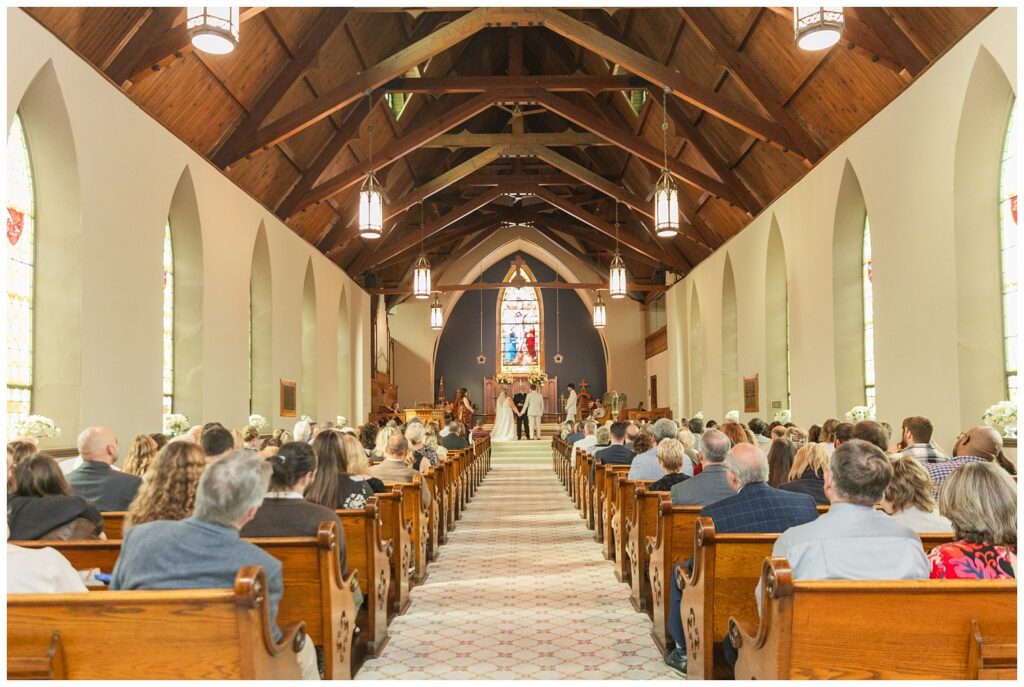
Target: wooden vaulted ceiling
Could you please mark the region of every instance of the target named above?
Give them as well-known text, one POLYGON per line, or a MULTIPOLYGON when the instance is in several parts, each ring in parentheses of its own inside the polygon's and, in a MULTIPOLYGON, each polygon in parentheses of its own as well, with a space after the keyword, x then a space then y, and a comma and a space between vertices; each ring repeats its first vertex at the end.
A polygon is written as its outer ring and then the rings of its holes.
POLYGON ((240 47, 228 56, 212 56, 192 50, 184 27, 184 8, 26 8, 27 12, 108 77, 132 99, 356 279, 371 271, 370 285, 406 286, 423 237, 436 274, 504 224, 530 224, 585 262, 605 270, 618 237, 633 282, 651 282, 660 268, 684 275, 740 229, 824 156, 896 97, 935 60, 991 11, 987 8, 847 8, 844 38, 830 50, 809 53, 794 46, 791 8, 663 8, 622 9, 480 8, 243 8, 240 47), (667 99, 669 166, 679 185, 684 230, 676 240, 657 239, 652 232, 652 189, 662 163, 662 87, 672 90, 667 99), (373 164, 385 189, 385 236, 377 242, 358 238, 356 194, 367 169, 371 137, 373 164), (407 104, 396 117, 385 93, 406 94, 407 104), (621 227, 613 226, 617 201, 621 227))

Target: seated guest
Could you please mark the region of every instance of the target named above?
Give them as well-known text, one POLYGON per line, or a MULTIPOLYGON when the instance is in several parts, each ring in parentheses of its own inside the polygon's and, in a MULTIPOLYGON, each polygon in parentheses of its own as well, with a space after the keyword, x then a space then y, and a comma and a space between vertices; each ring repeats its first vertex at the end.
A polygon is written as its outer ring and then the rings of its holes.
POLYGON ((892 460, 893 476, 880 507, 895 520, 919 533, 952 532, 953 528, 949 520, 940 514, 935 500, 932 495, 933 482, 924 466, 914 458, 907 456, 901 456, 892 460))
POLYGON ((822 425, 818 441, 824 446, 829 457, 835 449, 836 433, 836 427, 840 424, 838 419, 834 418, 828 418, 822 425))
POLYGON ((836 425, 834 432, 834 440, 833 445, 834 449, 853 438, 854 426, 852 423, 843 422, 836 425))
POLYGON ((157 520, 183 520, 192 514, 199 480, 207 462, 206 456, 200 447, 190 443, 178 442, 169 445, 155 459, 144 477, 137 495, 128 508, 124 521, 124 529, 140 524, 157 520))
POLYGON ((248 450, 257 451, 260 434, 259 430, 252 425, 248 425, 241 431, 242 447, 248 450))
MULTIPOLYGON (((633 443, 631 447, 637 457, 653 449, 656 449, 656 441, 654 436, 650 430, 650 424, 635 436, 633 443)), ((635 462, 636 456, 633 461, 635 462)))
MULTIPOLYGON (((635 457, 631 448, 625 446, 626 426, 625 422, 614 422, 609 429, 611 442, 610 446, 596 452, 594 461, 591 467, 591 476, 592 484, 596 479, 596 470, 598 465, 613 464, 630 465, 635 457)), ((675 435, 675 426, 673 421, 673 427, 670 437, 675 435)))
POLYGON ((784 425, 779 424, 771 429, 770 436, 771 440, 773 441, 784 438, 786 433, 787 429, 784 425))
POLYGON ((261 506, 253 518, 240 529, 240 536, 246 538, 275 537, 316 537, 321 522, 331 521, 337 524, 341 574, 346 572, 346 550, 343 526, 335 510, 303 499, 303 493, 312 480, 317 468, 316 458, 310 445, 304 442, 290 442, 281 448, 276 457, 267 460, 272 470, 268 491, 264 496, 261 506))
MULTIPOLYGON (((661 418, 648 426, 654 440, 654 446, 643 452, 636 452, 627 476, 628 480, 658 480, 666 475, 659 461, 656 447, 666 439, 675 439, 678 432, 678 426, 673 420, 666 418, 661 418)), ((688 477, 693 476, 693 465, 688 458, 684 458, 682 472, 688 477)))
POLYGON ((772 441, 766 457, 769 465, 769 486, 778 487, 790 480, 789 476, 797 450, 796 446, 791 440, 780 438, 772 441))
POLYGON ((125 466, 123 472, 140 477, 144 475, 159 451, 157 443, 150 435, 142 434, 135 437, 132 442, 125 460, 125 466))
POLYGON ((899 445, 898 455, 910 457, 915 459, 922 463, 940 463, 948 461, 949 457, 945 455, 932 444, 933 425, 927 418, 919 416, 913 416, 904 419, 902 427, 902 439, 899 445))
MULTIPOLYGON (((735 494, 703 507, 699 515, 713 519, 716 533, 765 533, 784 532, 791 528, 815 520, 818 516, 813 500, 805 494, 788 493, 771 487, 767 484, 769 469, 766 457, 755 444, 744 443, 731 447, 724 460, 728 483, 735 494)), ((664 658, 667 664, 683 672, 686 668, 685 643, 680 608, 682 593, 675 581, 676 573, 674 568, 671 579, 668 629, 677 647, 664 658)))
POLYGON ((597 443, 597 432, 598 428, 596 423, 592 421, 583 422, 583 437, 573 443, 570 453, 570 463, 574 466, 577 453, 579 451, 589 452, 597 443))
POLYGON ((751 443, 742 426, 739 422, 727 421, 721 425, 720 429, 730 440, 734 446, 743 443, 751 443))
POLYGON ((413 458, 413 465, 421 472, 426 472, 431 466, 436 467, 438 464, 438 457, 435 451, 425 444, 426 436, 426 432, 421 422, 415 422, 408 425, 405 431, 405 436, 409 443, 413 458))
POLYGON ((71 564, 60 552, 50 547, 39 549, 20 547, 7 542, 7 594, 70 593, 88 591, 81 577, 71 564))
MULTIPOLYGON (((408 441, 402 434, 395 434, 390 439, 387 447, 385 460, 370 468, 370 474, 384 482, 412 482, 414 475, 418 473, 411 465, 412 457, 408 441)), ((421 483, 421 493, 424 506, 430 506, 430 494, 424 479, 421 483)))
POLYGON ((15 440, 7 443, 8 454, 12 461, 14 466, 17 466, 21 461, 34 455, 39 451, 37 445, 29 441, 19 440, 15 440))
MULTIPOLYGON (((583 421, 578 421, 572 424, 572 429, 569 434, 565 437, 566 441, 570 446, 581 439, 585 436, 584 430, 585 422, 583 421)), ((571 421, 567 421, 567 425, 571 423, 571 421)), ((595 426, 595 432, 596 430, 596 424, 595 426)))
POLYGON ((376 463, 384 460, 387 445, 391 436, 398 432, 397 428, 390 426, 383 426, 376 432, 375 444, 370 456, 372 462, 376 463))
POLYGON ((8 495, 7 508, 10 539, 18 541, 25 540, 63 540, 100 538, 103 525, 102 517, 95 505, 80 496, 74 494, 55 461, 46 454, 38 453, 14 467, 14 491, 8 495))
POLYGON ((811 426, 808 430, 807 435, 807 442, 812 443, 820 443, 821 426, 815 424, 811 426))
POLYGON ((200 441, 203 450, 207 457, 208 462, 214 461, 231 451, 235 449, 235 439, 229 431, 222 427, 215 426, 203 431, 200 441))
POLYGON ((67 480, 75 494, 93 503, 101 511, 124 511, 135 497, 141 484, 139 477, 111 469, 112 464, 118 460, 118 442, 108 427, 89 427, 78 436, 78 449, 83 461, 82 466, 68 474, 67 480))
POLYGON ((998 431, 991 427, 977 426, 961 434, 954 446, 951 459, 943 463, 929 463, 925 466, 934 483, 933 496, 938 499, 940 489, 944 481, 960 466, 972 463, 985 462, 994 462, 1012 475, 1016 474, 1016 470, 1012 462, 1007 459, 1003 453, 1003 440, 998 431))
POLYGON ((312 424, 305 420, 300 420, 294 424, 292 435, 295 441, 301 441, 309 443, 312 441, 313 437, 312 424))
POLYGON ((808 434, 801 428, 793 426, 787 428, 783 436, 786 439, 795 444, 798 448, 808 442, 808 434))
POLYGON ((460 450, 469 446, 469 442, 465 436, 463 426, 460 422, 452 421, 449 425, 449 433, 439 441, 448 451, 460 450))
MULTIPOLYGON (((239 449, 207 465, 200 479, 193 516, 181 521, 155 521, 136 526, 125 532, 120 555, 114 568, 110 590, 232 589, 240 567, 259 565, 266 575, 269 612, 274 642, 280 641, 282 634, 276 622, 283 586, 281 562, 257 546, 242 540, 239 532, 258 512, 269 482, 272 469, 267 462, 251 452, 239 449)), ((313 642, 306 641, 296 657, 304 679, 319 679, 313 642)))
POLYGON ((828 506, 830 502, 824 491, 824 472, 830 458, 821 443, 806 443, 798 449, 793 459, 792 467, 787 477, 788 481, 778 488, 789 492, 806 494, 812 497, 816 505, 828 506))
POLYGON ((157 448, 157 452, 163 448, 168 442, 167 436, 162 433, 153 433, 149 435, 156 442, 157 448))
POLYGON ((863 420, 856 423, 853 430, 853 438, 863 440, 878 446, 884 453, 888 451, 889 443, 889 436, 887 432, 880 423, 870 420, 863 420))
POLYGON ((376 425, 369 423, 362 425, 359 431, 359 441, 368 457, 370 456, 374 447, 378 429, 376 425))
POLYGON ((489 432, 483 428, 484 421, 483 418, 477 418, 474 422, 474 426, 471 437, 473 442, 478 441, 488 436, 489 432))
POLYGON ((283 443, 279 438, 269 437, 263 441, 258 452, 260 456, 266 458, 275 456, 283 443))
MULTIPOLYGON (((672 487, 690 478, 682 470, 684 461, 688 460, 683 444, 676 439, 666 438, 660 441, 656 448, 657 459, 664 472, 664 476, 654 482, 648 487, 648 491, 671 491, 672 487)), ((641 437, 653 437, 649 433, 643 432, 634 443, 638 443, 641 437)))
POLYGON ((425 428, 426 436, 424 444, 433 449, 439 461, 447 459, 448 450, 439 444, 437 425, 433 422, 428 422, 425 428))
POLYGON ((633 421, 627 421, 626 436, 626 446, 632 446, 634 439, 641 430, 641 428, 633 421))
POLYGON ((368 461, 357 440, 333 430, 318 433, 311 447, 316 459, 318 468, 304 492, 305 499, 330 509, 362 509, 370 496, 387 490, 381 481, 370 477, 368 461))
POLYGON ((699 465, 699 458, 695 449, 696 441, 693 434, 685 424, 681 424, 676 436, 676 439, 682 443, 685 453, 694 469, 699 465))
POLYGON ((748 422, 748 426, 755 436, 756 445, 763 451, 766 455, 771 444, 771 439, 765 435, 767 428, 765 422, 759 418, 754 417, 748 422))
POLYGON ((965 464, 948 477, 940 492, 939 511, 952 522, 957 541, 935 547, 928 555, 931 579, 1015 579, 1016 563, 1017 485, 1006 471, 990 462, 965 464))
POLYGON ((596 439, 594 447, 597 450, 607 447, 611 445, 610 430, 611 421, 606 426, 598 426, 595 435, 596 439))
POLYGON ((702 446, 698 453, 702 469, 690 479, 671 487, 671 499, 673 505, 707 505, 734 494, 729 485, 724 464, 725 456, 732 447, 731 441, 720 430, 705 430, 702 439, 702 446))

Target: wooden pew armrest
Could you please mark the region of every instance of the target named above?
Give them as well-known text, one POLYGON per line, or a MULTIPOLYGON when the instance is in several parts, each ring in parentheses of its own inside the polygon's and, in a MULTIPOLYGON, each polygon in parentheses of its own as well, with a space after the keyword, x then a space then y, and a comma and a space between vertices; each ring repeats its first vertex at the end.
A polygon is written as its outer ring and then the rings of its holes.
POLYGON ((280 642, 274 642, 271 629, 273 623, 269 617, 269 603, 267 597, 267 585, 265 573, 260 566, 246 566, 241 568, 236 576, 234 590, 237 605, 261 609, 264 647, 269 655, 277 656, 287 651, 297 653, 303 647, 306 638, 305 621, 295 622, 282 629, 282 637, 280 642))

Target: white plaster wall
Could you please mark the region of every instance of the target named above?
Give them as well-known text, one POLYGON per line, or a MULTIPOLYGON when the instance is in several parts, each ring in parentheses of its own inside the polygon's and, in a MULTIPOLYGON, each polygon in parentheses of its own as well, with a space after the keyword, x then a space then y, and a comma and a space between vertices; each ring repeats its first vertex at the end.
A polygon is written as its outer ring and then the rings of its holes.
MULTIPOLYGON (((161 425, 161 264, 163 229, 174 189, 185 168, 189 169, 194 183, 202 228, 204 293, 202 343, 204 371, 203 418, 189 418, 194 422, 217 419, 230 426, 243 426, 248 415, 247 364, 250 263, 255 236, 261 221, 265 223, 270 250, 273 292, 273 379, 301 380, 300 344, 302 288, 306 261, 312 259, 317 289, 317 403, 321 420, 333 420, 337 413, 360 419, 369 411, 368 296, 341 270, 116 89, 107 80, 21 10, 8 9, 7 122, 9 126, 26 89, 43 66, 52 60, 73 129, 80 186, 82 233, 82 313, 81 416, 76 426, 64 426, 60 445, 70 444, 81 427, 99 423, 111 425, 124 445, 137 433, 158 431, 161 425), (342 292, 349 301, 353 369, 351 402, 339 389, 336 358, 338 305, 342 292)), ((59 277, 40 254, 37 259, 37 280, 59 277)), ((274 426, 290 426, 294 418, 270 418, 274 426)), ((37 369, 46 366, 46 360, 36 360, 37 369)), ((45 231, 45 219, 40 216, 40 231, 45 231)))
MULTIPOLYGON (((817 165, 809 174, 767 208, 745 229, 704 262, 669 292, 668 309, 671 383, 689 385, 686 363, 688 287, 697 288, 705 334, 702 407, 706 416, 718 419, 726 413, 721 400, 721 323, 720 308, 725 252, 729 252, 737 286, 739 375, 761 374, 761 417, 771 417, 765 405, 765 258, 772 215, 777 219, 786 253, 791 323, 791 368, 793 419, 806 426, 849 409, 836 407, 833 350, 832 240, 838 191, 845 163, 849 161, 860 182, 871 224, 873 248, 876 374, 879 418, 898 427, 903 417, 917 413, 932 418, 938 442, 948 447, 967 418, 980 417, 985 408, 961 408, 958 376, 956 295, 958 279, 975 279, 975 274, 956 275, 954 253, 953 171, 955 147, 969 78, 982 45, 992 54, 1011 84, 1016 84, 1016 9, 998 8, 914 83, 911 87, 817 165)), ((675 413, 685 415, 700 409, 686 405, 686 390, 668 389, 675 413)), ((991 269, 999 272, 999 254, 992 254, 991 269)), ((995 318, 990 329, 998 335, 1001 323, 995 318)), ((989 404, 1003 399, 993 388, 989 404)), ((999 151, 994 152, 991 164, 999 165, 999 151)))
POLYGON ((645 379, 646 389, 643 398, 629 398, 630 407, 636 407, 639 400, 643 400, 646 408, 651 409, 655 407, 651 397, 651 377, 656 375, 658 388, 658 407, 669 407, 671 403, 669 392, 670 387, 669 380, 669 361, 670 357, 667 350, 645 360, 645 366, 646 374, 645 379))

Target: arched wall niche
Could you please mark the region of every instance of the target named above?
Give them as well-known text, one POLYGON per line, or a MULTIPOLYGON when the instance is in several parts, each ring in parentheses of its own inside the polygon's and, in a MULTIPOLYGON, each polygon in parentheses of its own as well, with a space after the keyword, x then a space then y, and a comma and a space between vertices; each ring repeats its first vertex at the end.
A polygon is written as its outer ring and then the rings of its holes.
POLYGON ((337 319, 337 343, 336 347, 337 357, 338 412, 352 422, 356 422, 352 413, 353 406, 352 401, 354 372, 352 351, 351 326, 347 296, 347 289, 343 287, 340 292, 337 319))
POLYGON ((35 274, 33 309, 33 413, 51 417, 64 431, 64 440, 44 440, 44 444, 67 442, 66 436, 76 436, 83 426, 82 387, 82 248, 83 236, 78 165, 74 134, 60 84, 52 61, 47 61, 33 78, 17 107, 9 110, 8 130, 16 111, 21 114, 33 172, 36 217, 35 274))
POLYGON ((259 414, 269 419, 276 416, 274 400, 275 396, 272 367, 273 318, 272 304, 273 298, 273 288, 270 250, 264 223, 261 221, 255 237, 251 266, 250 288, 251 344, 251 387, 250 412, 259 414))
POLYGON ((703 334, 699 294, 695 283, 691 290, 689 314, 689 371, 690 385, 689 412, 691 416, 702 410, 704 401, 703 392, 703 334))
POLYGON ((722 301, 722 331, 721 335, 722 357, 722 383, 723 415, 730 410, 742 410, 742 398, 738 367, 738 322, 736 284, 731 259, 727 254, 723 274, 722 301))
POLYGON ((777 219, 773 214, 768 236, 766 255, 765 314, 765 368, 766 372, 765 389, 767 402, 765 406, 769 414, 774 415, 773 402, 781 402, 781 408, 790 407, 788 332, 789 305, 788 298, 788 275, 785 249, 777 219))
POLYGON ((198 202, 190 169, 186 167, 180 177, 172 197, 168 213, 174 262, 174 412, 183 414, 192 419, 203 418, 204 362, 203 347, 204 295, 202 231, 198 202))
POLYGON ((317 300, 315 277, 312 261, 308 259, 305 271, 302 294, 301 360, 302 379, 301 379, 299 415, 307 415, 317 420, 316 367, 317 300))
POLYGON ((956 293, 958 375, 960 427, 977 425, 980 410, 1005 397, 1002 296, 1001 288, 998 195, 1000 184, 1000 164, 1008 119, 1015 97, 1013 86, 988 50, 980 46, 968 83, 956 139, 954 171, 954 229, 957 284, 956 293))
POLYGON ((844 168, 838 192, 833 237, 833 301, 835 385, 836 391, 836 412, 844 412, 854 406, 865 404, 864 373, 865 352, 864 347, 863 253, 864 226, 867 209, 859 180, 851 164, 847 161, 844 168))

